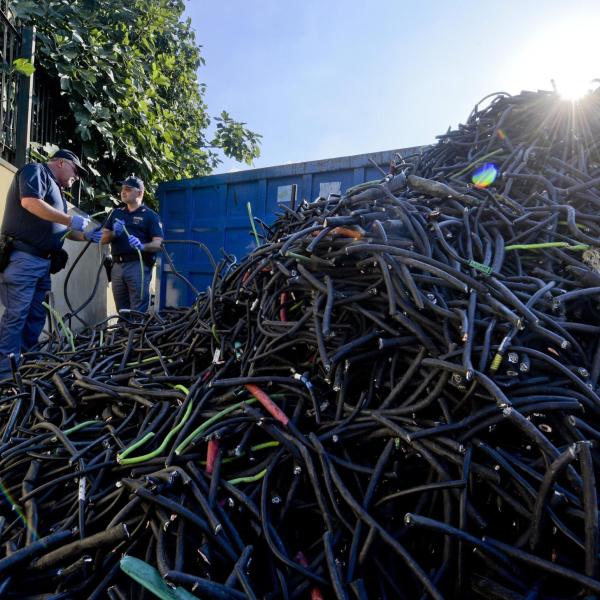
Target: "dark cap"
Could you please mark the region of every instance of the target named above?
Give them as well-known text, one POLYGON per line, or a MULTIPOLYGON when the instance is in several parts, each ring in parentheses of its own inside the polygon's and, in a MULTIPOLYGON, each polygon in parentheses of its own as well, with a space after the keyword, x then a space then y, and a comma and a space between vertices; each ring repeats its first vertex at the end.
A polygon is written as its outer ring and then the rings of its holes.
POLYGON ((123 180, 116 183, 129 187, 134 188, 140 190, 144 190, 144 184, 142 180, 138 177, 132 175, 123 180))
POLYGON ((88 172, 81 164, 79 157, 71 151, 66 149, 59 149, 51 158, 51 160, 60 159, 60 158, 70 160, 77 168, 78 173, 85 175, 88 175, 88 172))

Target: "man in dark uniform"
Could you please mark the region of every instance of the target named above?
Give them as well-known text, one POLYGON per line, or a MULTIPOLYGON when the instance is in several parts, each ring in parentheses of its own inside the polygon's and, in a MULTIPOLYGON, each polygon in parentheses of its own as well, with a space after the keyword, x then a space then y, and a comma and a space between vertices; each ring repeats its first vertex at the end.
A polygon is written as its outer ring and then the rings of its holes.
POLYGON ((126 207, 114 209, 103 228, 102 244, 110 242, 114 265, 112 271, 112 290, 117 310, 130 309, 141 312, 147 312, 149 305, 149 286, 156 253, 160 250, 163 239, 162 225, 158 214, 143 204, 144 182, 139 178, 132 175, 122 181, 121 198, 126 207), (143 277, 138 255, 137 250, 141 251, 143 262, 143 277))
POLYGON ((8 355, 12 353, 18 360, 21 352, 27 351, 37 342, 45 322, 45 312, 42 303, 51 287, 50 273, 52 257, 56 258, 61 251, 66 231, 70 229, 68 237, 74 240, 100 242, 101 232, 83 232, 91 220, 85 215, 68 215, 66 202, 62 190, 70 187, 83 174, 87 174, 78 157, 69 150, 61 149, 46 163, 29 163, 16 173, 8 193, 1 231, 2 235, 13 239, 8 265, 0 275, 0 301, 5 309, 0 325, 0 380, 10 375, 8 355))

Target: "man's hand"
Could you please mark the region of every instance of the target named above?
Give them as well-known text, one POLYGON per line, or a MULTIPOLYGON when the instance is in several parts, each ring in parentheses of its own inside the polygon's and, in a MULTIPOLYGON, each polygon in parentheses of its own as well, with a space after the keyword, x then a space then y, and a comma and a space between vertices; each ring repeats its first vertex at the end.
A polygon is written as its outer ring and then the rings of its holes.
POLYGON ((84 232, 83 235, 86 240, 93 243, 100 243, 102 236, 102 231, 98 229, 97 230, 89 231, 84 232))
POLYGON ((113 231, 105 228, 103 230, 102 228, 102 233, 101 244, 107 244, 114 240, 116 236, 115 236, 113 231))
POLYGON ((71 220, 70 228, 75 231, 84 231, 87 227, 89 225, 90 219, 87 215, 72 215, 71 220))
POLYGON ((129 235, 128 238, 128 242, 131 247, 137 250, 142 250, 143 246, 143 243, 137 237, 133 235, 129 235))
POLYGON ((115 220, 113 224, 113 232, 116 237, 120 236, 123 232, 124 228, 124 223, 122 220, 116 219, 115 220))

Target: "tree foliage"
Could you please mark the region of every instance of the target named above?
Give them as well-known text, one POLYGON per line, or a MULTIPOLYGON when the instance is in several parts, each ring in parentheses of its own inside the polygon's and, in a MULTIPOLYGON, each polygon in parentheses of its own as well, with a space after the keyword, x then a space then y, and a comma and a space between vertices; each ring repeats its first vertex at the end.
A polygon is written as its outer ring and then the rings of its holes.
POLYGON ((60 84, 61 93, 66 102, 66 119, 63 123, 60 144, 80 151, 94 176, 85 183, 87 206, 110 205, 110 195, 115 193, 114 181, 134 172, 151 185, 164 181, 208 174, 220 162, 218 151, 248 164, 258 157, 260 136, 232 118, 225 110, 217 117, 214 135, 209 139, 207 131, 211 122, 204 99, 205 86, 197 81, 197 70, 204 62, 189 21, 181 21, 184 8, 183 0, 22 0, 12 0, 11 7, 23 24, 35 24, 37 33, 36 66, 60 84))

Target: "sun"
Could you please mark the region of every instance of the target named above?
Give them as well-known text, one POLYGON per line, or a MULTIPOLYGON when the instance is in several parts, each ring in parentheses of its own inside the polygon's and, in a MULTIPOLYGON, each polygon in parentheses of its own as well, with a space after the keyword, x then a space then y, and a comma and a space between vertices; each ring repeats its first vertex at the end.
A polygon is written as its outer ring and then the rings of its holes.
POLYGON ((568 76, 569 77, 564 77, 562 81, 557 81, 556 83, 557 91, 563 99, 574 102, 580 99, 588 93, 592 87, 592 82, 585 76, 579 78, 568 76))
POLYGON ((566 19, 548 20, 518 48, 511 62, 512 78, 515 83, 529 89, 536 87, 540 89, 549 89, 553 86, 562 98, 573 101, 580 99, 589 91, 598 86, 592 81, 600 76, 600 38, 597 34, 597 18, 600 12, 592 14, 579 14, 566 19))

